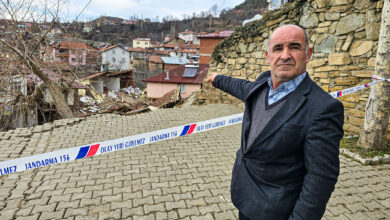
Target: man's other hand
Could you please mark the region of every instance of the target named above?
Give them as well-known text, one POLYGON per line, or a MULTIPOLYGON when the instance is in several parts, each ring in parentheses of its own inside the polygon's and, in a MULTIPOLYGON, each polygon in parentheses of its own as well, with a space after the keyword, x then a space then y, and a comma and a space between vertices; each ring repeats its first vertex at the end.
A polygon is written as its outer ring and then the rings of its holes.
POLYGON ((215 78, 218 74, 214 73, 212 73, 212 75, 206 79, 206 82, 211 83, 213 86, 213 82, 215 78))

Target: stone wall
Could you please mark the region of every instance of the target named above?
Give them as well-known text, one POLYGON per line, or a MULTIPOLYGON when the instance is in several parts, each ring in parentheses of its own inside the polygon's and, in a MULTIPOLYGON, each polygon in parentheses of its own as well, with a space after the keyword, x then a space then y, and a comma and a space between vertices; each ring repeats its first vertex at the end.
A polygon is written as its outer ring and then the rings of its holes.
MULTIPOLYGON (((374 69, 381 17, 381 10, 383 6, 383 0, 378 1, 364 0, 319 0, 305 1, 301 0, 286 4, 280 9, 268 12, 262 19, 251 23, 243 27, 237 28, 234 34, 217 46, 212 56, 209 74, 213 72, 253 81, 263 72, 269 69, 265 54, 269 35, 274 29, 283 24, 298 24, 306 29, 310 38, 310 45, 314 50, 313 56, 307 67, 309 73, 312 79, 326 91, 331 92, 370 82, 374 69)), ((363 125, 365 105, 369 94, 369 89, 339 98, 345 106, 345 134, 359 134, 363 125)), ((202 90, 196 94, 196 103, 217 103, 238 104, 242 101, 204 84, 202 90)))

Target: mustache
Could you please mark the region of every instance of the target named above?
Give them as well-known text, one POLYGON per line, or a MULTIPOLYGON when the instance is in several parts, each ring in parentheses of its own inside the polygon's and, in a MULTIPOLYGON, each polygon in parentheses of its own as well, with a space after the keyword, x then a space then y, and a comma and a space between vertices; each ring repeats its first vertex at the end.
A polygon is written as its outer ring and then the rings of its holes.
POLYGON ((275 64, 280 65, 295 65, 295 61, 294 60, 290 58, 291 59, 287 59, 285 60, 279 59, 277 63, 275 64))

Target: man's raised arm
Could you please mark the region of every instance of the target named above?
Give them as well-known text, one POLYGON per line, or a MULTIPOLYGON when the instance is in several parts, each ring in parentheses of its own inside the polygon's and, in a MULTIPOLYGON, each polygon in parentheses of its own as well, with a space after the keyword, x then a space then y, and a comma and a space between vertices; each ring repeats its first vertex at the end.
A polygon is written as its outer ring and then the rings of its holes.
POLYGON ((213 72, 211 76, 207 78, 205 82, 211 83, 214 87, 226 92, 239 99, 243 101, 245 100, 246 96, 253 84, 252 82, 245 80, 241 79, 237 79, 229 77, 230 76, 219 75, 213 72))

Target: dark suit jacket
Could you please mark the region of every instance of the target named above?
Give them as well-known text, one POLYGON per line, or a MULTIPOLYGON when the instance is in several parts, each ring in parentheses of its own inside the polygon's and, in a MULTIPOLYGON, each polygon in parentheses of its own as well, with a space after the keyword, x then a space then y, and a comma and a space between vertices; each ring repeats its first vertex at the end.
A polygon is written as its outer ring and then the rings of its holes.
POLYGON ((259 88, 265 85, 270 74, 268 70, 254 82, 218 75, 213 82, 214 86, 244 101, 246 106, 242 126, 242 136, 241 147, 238 151, 232 173, 231 196, 233 204, 243 213, 252 219, 272 220, 283 219, 306 219, 310 220, 321 219, 329 199, 335 187, 339 173, 339 142, 343 135, 343 126, 344 116, 342 103, 332 97, 324 91, 311 80, 308 74, 297 88, 289 97, 280 110, 270 121, 250 146, 246 146, 252 117, 257 117, 255 113, 250 112, 253 94, 259 92, 259 88))

